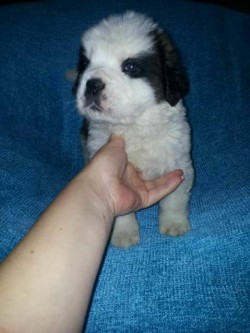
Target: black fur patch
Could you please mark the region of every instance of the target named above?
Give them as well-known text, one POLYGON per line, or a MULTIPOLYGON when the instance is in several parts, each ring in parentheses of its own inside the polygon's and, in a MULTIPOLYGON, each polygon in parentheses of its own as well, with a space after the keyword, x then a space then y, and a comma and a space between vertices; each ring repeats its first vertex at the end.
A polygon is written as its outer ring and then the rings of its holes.
POLYGON ((85 142, 87 142, 89 134, 89 121, 85 118, 82 124, 82 126, 80 131, 81 135, 85 142))
POLYGON ((151 84, 154 90, 156 95, 157 101, 161 101, 165 98, 162 80, 161 66, 157 52, 152 53, 143 53, 139 54, 136 58, 129 58, 123 61, 121 68, 124 73, 129 76, 133 79, 144 79, 151 84), (125 71, 124 68, 128 64, 133 64, 134 69, 130 72, 131 71, 125 71))
POLYGON ((167 100, 172 107, 177 104, 179 100, 187 94, 189 89, 189 85, 183 68, 180 63, 178 54, 176 49, 168 36, 165 35, 157 29, 150 33, 150 37, 153 38, 154 44, 154 49, 152 53, 144 53, 140 54, 135 58, 129 58, 124 60, 121 66, 121 70, 127 75, 134 79, 142 78, 147 80, 151 85, 154 90, 157 102, 161 102, 167 100), (130 71, 125 67, 127 64, 132 65, 132 70, 130 71))
POLYGON ((180 99, 184 97, 188 93, 189 89, 189 85, 184 69, 181 65, 178 54, 177 50, 171 41, 170 38, 158 29, 152 31, 151 35, 154 41, 155 52, 154 57, 156 57, 154 63, 158 68, 157 72, 161 81, 161 84, 158 79, 153 78, 152 84, 156 91, 156 95, 159 95, 162 99, 162 91, 165 98, 169 103, 172 106, 176 105, 180 99))
POLYGON ((83 46, 80 46, 79 53, 77 69, 77 77, 72 88, 72 92, 75 96, 77 91, 80 82, 82 75, 88 66, 90 62, 88 58, 87 58, 85 54, 85 50, 83 46))

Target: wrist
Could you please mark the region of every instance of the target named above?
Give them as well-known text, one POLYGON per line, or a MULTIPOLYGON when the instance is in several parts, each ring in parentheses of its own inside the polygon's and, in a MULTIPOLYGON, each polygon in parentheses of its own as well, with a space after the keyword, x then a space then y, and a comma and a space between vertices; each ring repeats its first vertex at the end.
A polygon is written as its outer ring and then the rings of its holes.
POLYGON ((81 171, 77 177, 77 181, 81 184, 81 188, 83 192, 83 199, 85 204, 85 208, 89 210, 96 215, 99 221, 104 224, 106 232, 109 234, 115 217, 114 211, 109 199, 109 195, 107 192, 107 190, 102 182, 99 178, 94 176, 87 166, 83 171, 81 171))

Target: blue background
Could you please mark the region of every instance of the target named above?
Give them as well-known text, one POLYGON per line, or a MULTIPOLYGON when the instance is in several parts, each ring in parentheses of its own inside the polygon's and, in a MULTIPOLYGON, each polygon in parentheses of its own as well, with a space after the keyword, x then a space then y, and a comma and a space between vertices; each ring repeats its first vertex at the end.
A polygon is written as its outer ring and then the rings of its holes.
POLYGON ((28 231, 41 213, 56 195, 83 165, 79 135, 79 130, 82 119, 77 113, 70 83, 64 79, 65 70, 76 66, 79 43, 82 32, 107 15, 131 9, 151 15, 165 30, 169 31, 179 49, 190 80, 191 91, 185 100, 192 129, 193 145, 193 157, 196 170, 196 180, 191 200, 190 213, 192 229, 188 234, 179 238, 165 237, 159 234, 157 225, 158 211, 156 206, 138 213, 141 229, 141 242, 139 246, 124 250, 108 247, 94 292, 88 320, 85 328, 86 332, 148 332, 189 333, 196 332, 245 333, 250 332, 250 130, 250 16, 221 7, 178 0, 135 1, 129 0, 118 1, 75 0, 71 1, 47 1, 5 6, 0 7, 0 255, 2 260, 28 231))

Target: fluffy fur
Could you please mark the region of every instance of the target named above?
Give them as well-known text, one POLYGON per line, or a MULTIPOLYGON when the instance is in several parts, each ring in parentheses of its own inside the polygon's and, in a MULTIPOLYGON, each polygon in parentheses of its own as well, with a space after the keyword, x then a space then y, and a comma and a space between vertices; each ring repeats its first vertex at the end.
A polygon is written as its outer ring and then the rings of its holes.
MULTIPOLYGON (((121 16, 112 16, 87 31, 82 37, 80 51, 77 77, 74 88, 77 96, 77 106, 80 113, 85 116, 84 127, 84 143, 85 157, 91 158, 99 148, 106 143, 112 132, 123 136, 125 140, 128 159, 138 168, 142 171, 145 178, 150 179, 160 176, 169 171, 179 168, 183 170, 185 175, 185 180, 175 192, 163 199, 160 203, 159 228, 161 233, 175 236, 185 233, 190 227, 188 219, 188 203, 193 180, 193 169, 190 154, 190 129, 186 119, 186 111, 181 99, 188 91, 188 83, 182 68, 175 48, 167 35, 163 33, 156 23, 146 16, 132 12, 128 12, 121 16)), ((116 218, 111 240, 113 246, 126 247, 137 244, 139 240, 139 229, 135 214, 130 214, 116 218)))

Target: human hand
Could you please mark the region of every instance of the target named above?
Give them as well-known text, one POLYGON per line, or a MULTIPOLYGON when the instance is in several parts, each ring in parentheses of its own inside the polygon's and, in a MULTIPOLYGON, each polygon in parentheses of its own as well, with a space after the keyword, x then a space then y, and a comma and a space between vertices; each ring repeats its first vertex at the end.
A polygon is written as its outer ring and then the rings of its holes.
POLYGON ((149 181, 144 180, 141 173, 128 161, 125 149, 125 143, 122 137, 112 135, 108 143, 98 151, 88 166, 88 176, 92 187, 97 195, 99 195, 102 201, 104 200, 110 208, 114 216, 121 215, 144 208, 154 204, 167 195, 176 189, 183 179, 183 172, 180 170, 176 170, 167 174, 162 177, 149 181))

